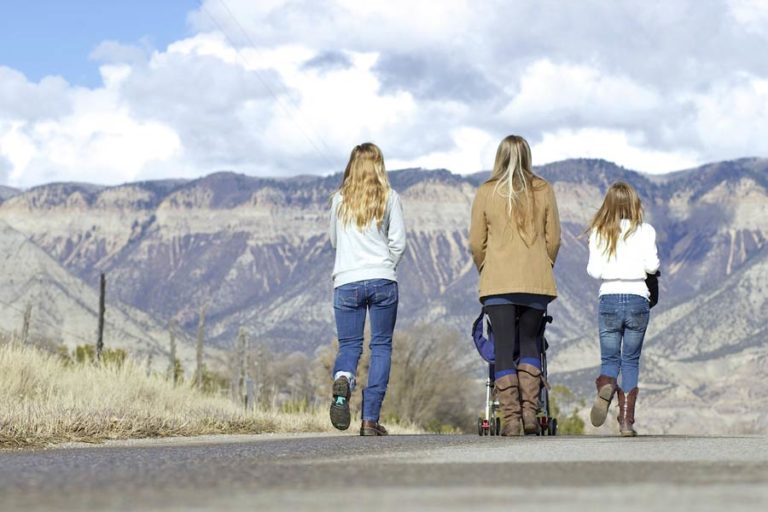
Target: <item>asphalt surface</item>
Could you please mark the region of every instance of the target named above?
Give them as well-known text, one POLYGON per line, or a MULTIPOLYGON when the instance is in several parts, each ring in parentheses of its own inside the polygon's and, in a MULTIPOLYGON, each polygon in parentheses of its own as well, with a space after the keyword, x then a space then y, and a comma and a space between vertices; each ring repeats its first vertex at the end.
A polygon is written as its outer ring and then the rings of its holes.
POLYGON ((641 437, 630 439, 602 437, 480 438, 476 436, 392 436, 385 438, 312 435, 308 436, 252 436, 140 442, 94 447, 0 452, 0 510, 256 510, 313 511, 354 509, 371 510, 509 510, 527 507, 531 510, 644 510, 765 510, 768 503, 768 437, 641 437))

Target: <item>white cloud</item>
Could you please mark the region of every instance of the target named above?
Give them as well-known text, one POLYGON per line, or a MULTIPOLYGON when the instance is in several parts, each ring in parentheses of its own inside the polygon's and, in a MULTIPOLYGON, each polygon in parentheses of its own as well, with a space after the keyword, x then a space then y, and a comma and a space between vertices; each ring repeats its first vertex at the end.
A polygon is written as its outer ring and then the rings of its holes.
POLYGON ((768 3, 764 0, 728 0, 729 14, 743 27, 749 31, 760 35, 764 37, 768 37, 768 3))
POLYGON ((692 100, 696 105, 696 116, 695 129, 699 139, 705 148, 701 151, 710 159, 722 159, 749 156, 761 156, 768 155, 768 78, 745 76, 715 86, 705 94, 696 95, 692 100))
POLYGON ((585 124, 600 122, 609 126, 628 125, 647 120, 660 105, 660 98, 655 91, 623 76, 615 76, 591 66, 567 64, 555 64, 546 58, 534 62, 522 71, 517 90, 511 96, 512 100, 501 113, 503 118, 512 122, 531 124, 540 126, 563 125, 568 123, 585 124))
POLYGON ((649 146, 642 133, 628 133, 624 131, 598 128, 584 128, 576 130, 565 129, 544 133, 542 139, 531 148, 535 166, 569 158, 599 158, 608 160, 631 169, 649 173, 660 173, 690 168, 699 163, 697 156, 686 151, 674 152, 655 149, 649 146))
POLYGON ((496 137, 485 131, 474 128, 462 127, 454 130, 449 134, 452 142, 452 147, 446 150, 430 152, 412 159, 392 159, 387 162, 387 168, 392 169, 412 167, 433 168, 442 168, 462 173, 470 173, 488 169, 492 167, 498 141, 496 137))
POLYGON ((598 157, 649 172, 668 171, 718 159, 768 154, 764 135, 768 129, 768 39, 760 27, 766 27, 764 3, 746 1, 650 3, 643 10, 629 9, 622 2, 545 3, 527 0, 510 5, 500 0, 432 2, 416 0, 368 1, 336 0, 320 4, 310 0, 283 1, 205 0, 203 9, 190 13, 190 25, 198 33, 154 52, 143 42, 133 45, 104 41, 90 56, 101 64, 102 86, 82 89, 54 76, 32 83, 17 71, 0 66, 0 154, 6 182, 20 187, 52 180, 85 180, 106 183, 171 176, 193 177, 224 168, 265 176, 340 171, 353 144, 373 139, 384 148, 389 168, 404 166, 443 167, 467 173, 491 165, 498 140, 513 132, 530 139, 537 163, 568 157, 598 157))
POLYGON ((102 183, 116 183, 136 179, 142 171, 157 162, 168 161, 180 154, 181 148, 176 132, 157 122, 136 122, 125 110, 118 107, 106 108, 104 104, 96 101, 94 106, 84 105, 73 115, 57 121, 47 121, 28 125, 18 125, 0 138, 0 154, 4 154, 13 166, 7 178, 10 185, 22 186, 49 181, 72 180, 102 183))

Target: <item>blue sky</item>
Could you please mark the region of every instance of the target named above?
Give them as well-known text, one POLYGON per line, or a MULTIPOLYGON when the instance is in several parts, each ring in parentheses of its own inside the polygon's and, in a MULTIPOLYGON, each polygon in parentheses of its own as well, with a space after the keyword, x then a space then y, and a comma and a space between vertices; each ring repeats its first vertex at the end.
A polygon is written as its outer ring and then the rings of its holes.
POLYGON ((662 173, 735 158, 768 155, 768 3, 764 0, 610 0, 212 0, 188 1, 27 0, 3 2, 0 14, 0 184, 22 187, 54 181, 110 183, 174 177, 191 178, 224 169, 264 176, 331 173, 342 170, 351 147, 370 139, 383 147, 388 169, 408 167, 443 168, 464 174, 490 168, 498 142, 511 132, 529 139, 535 165, 570 158, 602 158, 641 172, 662 173))
POLYGON ((89 58, 93 50, 104 41, 111 40, 124 43, 145 44, 155 48, 164 48, 167 44, 191 34, 186 22, 187 14, 198 6, 199 2, 190 0, 23 0, 3 2, 0 20, 0 64, 22 71, 31 81, 38 81, 48 75, 60 75, 72 84, 96 87, 101 81, 97 62, 89 58))

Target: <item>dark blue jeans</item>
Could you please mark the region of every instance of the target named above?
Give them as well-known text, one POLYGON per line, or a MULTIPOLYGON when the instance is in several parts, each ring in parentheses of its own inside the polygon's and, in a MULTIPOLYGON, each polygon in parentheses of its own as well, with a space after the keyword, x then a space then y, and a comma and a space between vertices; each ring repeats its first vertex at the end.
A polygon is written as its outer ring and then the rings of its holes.
POLYGON ((339 348, 333 371, 334 379, 338 372, 348 373, 354 378, 363 348, 364 329, 366 312, 370 310, 370 327, 371 333, 370 348, 371 352, 367 386, 363 391, 362 420, 378 422, 381 408, 388 384, 391 362, 392 338, 396 320, 399 294, 397 282, 383 279, 376 279, 350 283, 334 289, 334 307, 339 348))
POLYGON ((616 378, 621 372, 621 388, 627 392, 638 386, 639 364, 644 337, 649 320, 649 301, 642 296, 629 294, 609 294, 600 297, 599 306, 599 326, 601 357, 601 374, 616 378))

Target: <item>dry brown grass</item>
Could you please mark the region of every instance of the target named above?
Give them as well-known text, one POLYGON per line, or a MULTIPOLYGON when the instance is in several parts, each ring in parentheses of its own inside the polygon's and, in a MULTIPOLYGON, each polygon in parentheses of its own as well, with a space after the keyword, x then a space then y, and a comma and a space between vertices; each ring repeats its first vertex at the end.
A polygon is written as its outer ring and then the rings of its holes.
MULTIPOLYGON (((325 410, 288 413, 271 410, 260 410, 248 413, 228 399, 204 394, 186 385, 175 386, 160 375, 147 376, 145 369, 128 361, 122 365, 65 364, 60 358, 34 347, 10 343, 0 344, 0 448, 39 446, 70 441, 93 442, 116 439, 234 433, 315 432, 332 431, 325 410)), ((416 432, 412 429, 395 427, 394 432, 416 432)))

